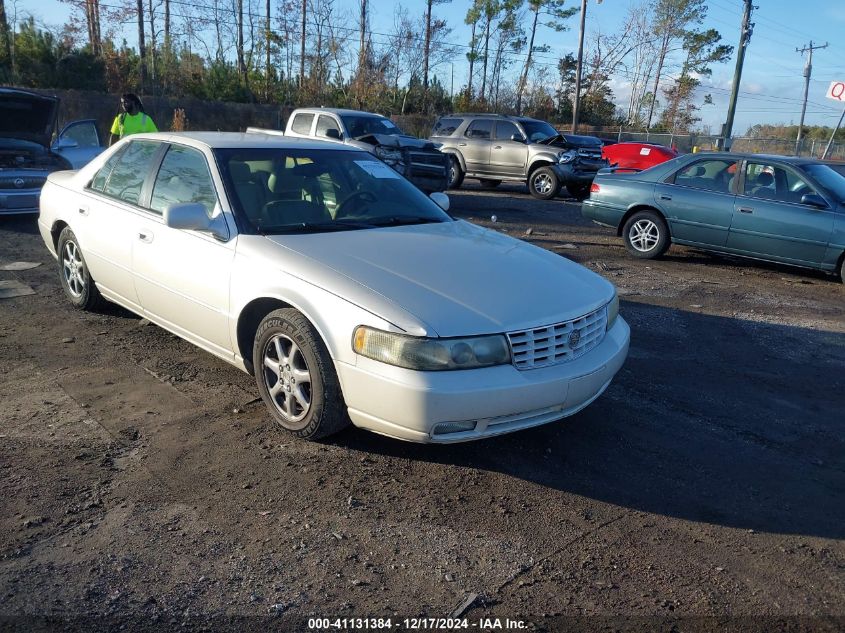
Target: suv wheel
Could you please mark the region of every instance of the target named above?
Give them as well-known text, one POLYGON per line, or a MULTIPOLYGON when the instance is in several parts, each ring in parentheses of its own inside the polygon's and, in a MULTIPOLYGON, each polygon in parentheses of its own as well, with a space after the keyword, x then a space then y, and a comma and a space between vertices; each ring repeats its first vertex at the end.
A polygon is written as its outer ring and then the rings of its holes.
POLYGON ((659 257, 667 251, 670 245, 669 230, 664 219, 657 212, 644 210, 635 213, 628 219, 623 228, 623 236, 626 248, 633 255, 638 258, 651 259, 659 257))
POLYGON ((557 195, 560 188, 560 182, 555 172, 549 167, 540 167, 531 173, 528 180, 529 193, 533 196, 539 199, 546 200, 553 198, 557 195))
POLYGON ((464 179, 464 173, 461 168, 459 161, 455 156, 450 156, 449 177, 448 187, 451 189, 456 189, 460 187, 464 179))

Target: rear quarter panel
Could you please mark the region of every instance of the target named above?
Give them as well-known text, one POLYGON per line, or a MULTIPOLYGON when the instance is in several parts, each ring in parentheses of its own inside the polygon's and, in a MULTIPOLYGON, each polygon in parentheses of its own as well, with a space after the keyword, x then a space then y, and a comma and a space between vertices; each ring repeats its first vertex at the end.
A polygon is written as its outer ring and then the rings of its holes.
POLYGON ((599 192, 592 192, 589 198, 583 202, 582 215, 587 218, 618 229, 629 209, 639 206, 657 208, 654 199, 654 182, 638 180, 634 174, 600 174, 594 180, 594 184, 598 185, 599 192))

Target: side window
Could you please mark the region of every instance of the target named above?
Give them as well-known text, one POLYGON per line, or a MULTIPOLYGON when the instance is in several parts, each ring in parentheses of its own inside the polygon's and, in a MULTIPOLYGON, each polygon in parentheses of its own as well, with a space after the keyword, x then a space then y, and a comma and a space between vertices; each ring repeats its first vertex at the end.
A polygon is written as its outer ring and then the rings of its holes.
POLYGON ((131 204, 138 204, 143 184, 161 143, 150 141, 133 141, 122 154, 104 186, 103 193, 110 196, 131 204))
POLYGON ((521 137, 523 136, 515 124, 509 121, 497 121, 496 123, 495 140, 510 140, 513 135, 521 137))
POLYGON ((184 203, 201 203, 205 208, 210 218, 218 201, 205 158, 202 153, 192 148, 173 145, 167 151, 158 173, 150 202, 151 209, 162 214, 169 205, 184 203))
POLYGON ((815 193, 811 186, 802 178, 795 173, 781 166, 772 164, 749 162, 746 167, 744 194, 754 197, 789 203, 800 203, 802 196, 809 193, 815 193))
POLYGON ((295 116, 292 125, 292 131, 296 133, 306 135, 310 134, 312 122, 314 118, 313 114, 300 113, 295 116))
POLYGON ((463 120, 459 118, 445 117, 441 117, 436 123, 432 132, 432 136, 451 136, 461 124, 463 120))
POLYGON ((486 119, 478 119, 471 122, 467 129, 465 134, 467 137, 479 139, 490 139, 492 133, 493 121, 486 119))
POLYGON ((75 141, 78 147, 99 147, 100 143, 98 134, 95 123, 91 121, 86 121, 71 124, 63 130, 61 137, 75 141))
POLYGON ((326 131, 333 128, 339 132, 340 130, 338 123, 331 117, 326 115, 320 115, 318 118, 315 134, 319 137, 327 137, 326 131))
POLYGON ((676 172, 674 181, 677 185, 724 193, 730 193, 736 176, 737 161, 722 159, 700 160, 676 172))
POLYGON ((88 188, 102 193, 110 175, 115 165, 122 155, 126 150, 126 146, 113 154, 105 163, 93 178, 88 188))

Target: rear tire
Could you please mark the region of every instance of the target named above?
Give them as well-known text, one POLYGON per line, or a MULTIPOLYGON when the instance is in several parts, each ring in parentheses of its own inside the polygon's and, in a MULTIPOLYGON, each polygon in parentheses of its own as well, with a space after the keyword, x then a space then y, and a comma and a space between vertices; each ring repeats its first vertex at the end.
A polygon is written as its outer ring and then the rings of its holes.
POLYGON ((480 183, 483 187, 488 188, 495 188, 499 186, 502 182, 501 180, 487 179, 480 179, 480 183))
POLYGON ((845 255, 844 253, 840 260, 839 271, 839 273, 840 281, 845 284, 845 255))
POLYGON ((253 360, 258 390, 272 417, 278 425, 299 438, 314 440, 339 432, 350 423, 334 366, 327 349, 312 324, 298 310, 287 308, 273 311, 263 319, 256 332, 253 349, 253 360))
POLYGON ((655 211, 643 210, 635 213, 627 220, 623 228, 623 236, 626 248, 635 257, 645 259, 652 259, 662 256, 668 249, 671 243, 668 226, 662 216, 655 211))
POLYGON ((560 187, 560 182, 556 173, 549 167, 540 167, 535 170, 529 175, 528 182, 529 193, 534 197, 543 200, 548 200, 553 198, 558 194, 560 187))
POLYGON ((566 185, 566 189, 570 196, 580 201, 584 200, 588 198, 590 194, 590 185, 566 185))
POLYGON ((456 189, 460 187, 464 179, 464 173, 461 168, 459 160, 454 156, 450 156, 449 176, 448 189, 456 189))
POLYGON ((65 227, 60 234, 57 245, 59 274, 61 284, 66 296, 75 308, 86 311, 91 311, 101 306, 104 301, 89 271, 77 239, 70 227, 65 227))

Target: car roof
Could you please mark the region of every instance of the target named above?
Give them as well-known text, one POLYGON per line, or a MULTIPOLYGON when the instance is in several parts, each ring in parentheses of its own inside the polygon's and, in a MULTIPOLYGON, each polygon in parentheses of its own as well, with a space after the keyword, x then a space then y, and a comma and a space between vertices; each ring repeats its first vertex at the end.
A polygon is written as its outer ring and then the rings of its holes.
POLYGON ((797 165, 810 164, 822 164, 821 160, 811 157, 790 156, 770 154, 764 154, 748 152, 700 152, 696 154, 690 154, 687 156, 692 156, 714 158, 721 158, 737 160, 745 159, 754 160, 769 160, 797 165))
POLYGON ((145 139, 166 142, 184 143, 197 146, 203 146, 214 149, 221 148, 274 148, 321 149, 329 149, 339 151, 362 151, 352 146, 347 146, 334 142, 297 138, 259 132, 224 132, 190 131, 188 132, 168 132, 136 134, 129 138, 133 140, 141 140, 145 139))
POLYGON ((298 108, 291 114, 302 113, 330 113, 338 115, 362 116, 378 118, 388 118, 381 114, 363 111, 349 109, 335 108, 315 107, 317 108, 298 108))

